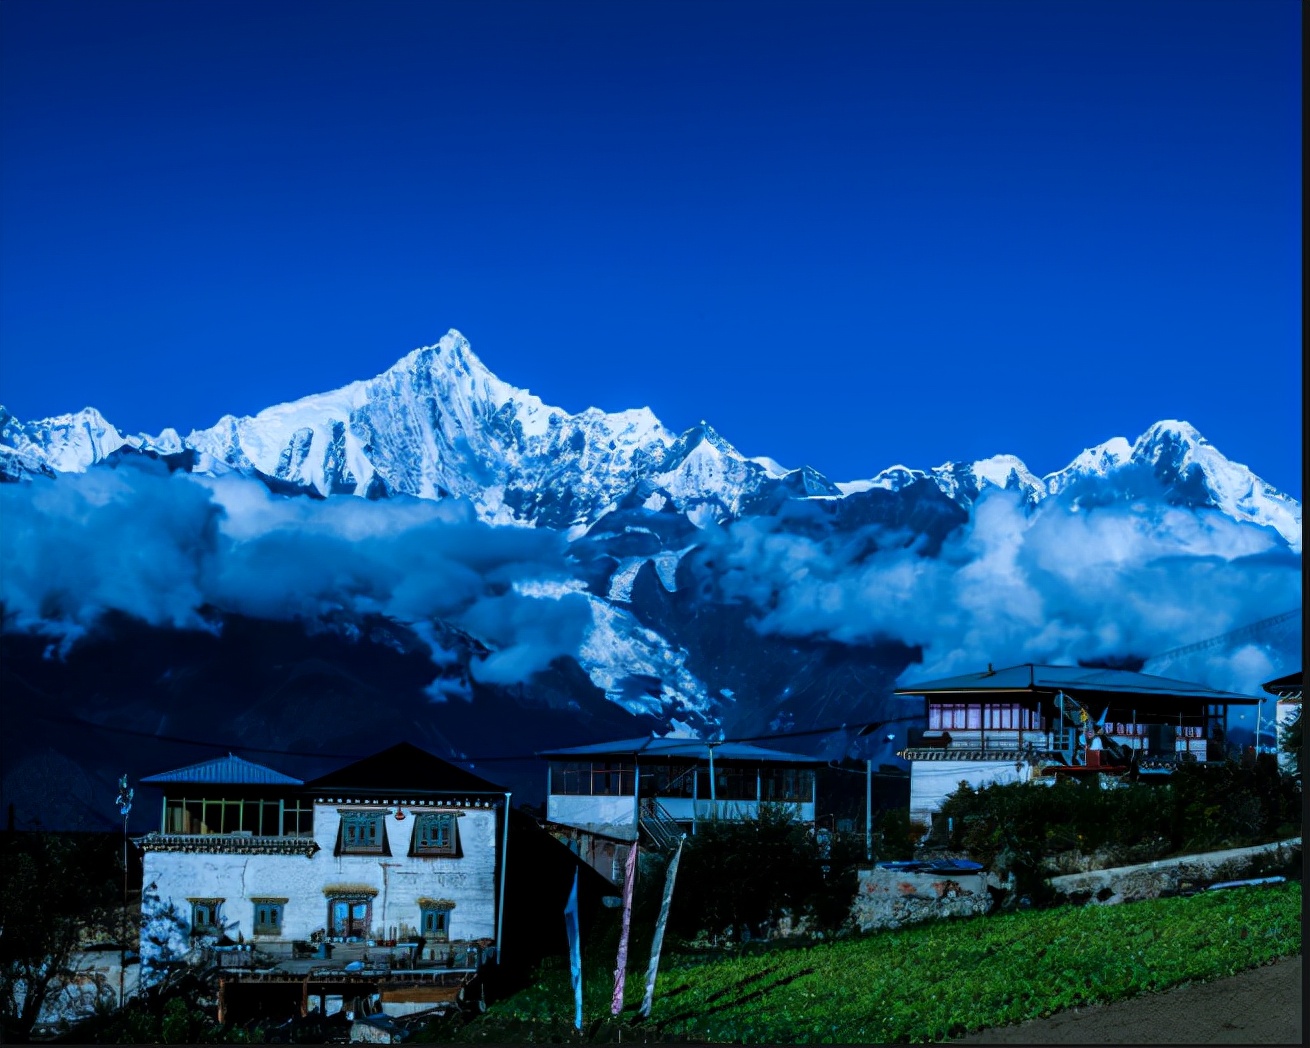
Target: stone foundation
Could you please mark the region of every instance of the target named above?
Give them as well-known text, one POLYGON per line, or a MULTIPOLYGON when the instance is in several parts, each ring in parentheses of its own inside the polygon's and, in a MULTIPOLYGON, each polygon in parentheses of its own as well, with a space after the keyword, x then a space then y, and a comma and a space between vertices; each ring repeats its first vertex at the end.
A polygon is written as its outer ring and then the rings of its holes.
POLYGON ((984 872, 965 874, 910 873, 873 867, 858 870, 858 888, 852 908, 852 918, 861 931, 892 929, 933 919, 983 915, 993 907, 984 872))

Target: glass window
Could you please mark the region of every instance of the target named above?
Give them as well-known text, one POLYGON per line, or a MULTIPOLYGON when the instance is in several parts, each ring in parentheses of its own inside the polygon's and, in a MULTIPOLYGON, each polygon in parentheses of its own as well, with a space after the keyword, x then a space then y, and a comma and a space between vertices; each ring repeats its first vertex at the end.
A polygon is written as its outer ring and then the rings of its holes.
POLYGON ((812 785, 813 771, 806 769, 775 768, 762 770, 761 786, 762 798, 766 801, 791 802, 809 802, 812 798, 812 785))
POLYGON ((586 795, 591 793, 591 766, 589 762, 565 762, 552 765, 551 789, 555 795, 586 795))
POLYGON ((641 765, 642 792, 643 796, 692 798, 694 782, 694 765, 641 765))
POLYGON ((413 848, 415 854, 441 854, 452 855, 456 853, 456 831, 457 817, 452 813, 423 813, 416 816, 414 829, 413 848))
MULTIPOLYGON (((757 796, 756 769, 752 767, 726 766, 720 764, 715 767, 715 788, 714 795, 717 800, 755 800, 757 796)), ((701 800, 709 799, 710 795, 708 767, 700 769, 699 796, 701 800)))
POLYGON ((282 831, 284 836, 301 837, 311 836, 313 831, 313 809, 312 802, 307 799, 293 798, 285 801, 282 806, 283 810, 283 827, 282 831))
POLYGON ((632 795, 633 790, 633 767, 619 762, 595 762, 592 766, 592 794, 607 796, 632 795))

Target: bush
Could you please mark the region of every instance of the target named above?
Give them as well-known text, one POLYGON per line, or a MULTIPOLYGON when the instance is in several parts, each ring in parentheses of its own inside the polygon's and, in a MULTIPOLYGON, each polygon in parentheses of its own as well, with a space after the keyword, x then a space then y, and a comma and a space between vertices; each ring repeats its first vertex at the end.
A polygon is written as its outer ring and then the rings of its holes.
POLYGON ((1003 876, 1011 872, 1034 889, 1049 859, 1064 852, 1092 853, 1109 849, 1128 861, 1265 842, 1294 834, 1301 818, 1301 793, 1298 782, 1279 774, 1274 757, 1251 755, 1219 765, 1183 764, 1164 785, 1132 783, 1104 790, 1094 781, 1063 780, 1052 786, 1013 784, 990 786, 976 790, 964 784, 946 799, 934 827, 940 842, 990 865, 1003 876))
POLYGON ((760 935, 787 912, 797 917, 809 913, 820 926, 836 927, 847 920, 855 889, 854 863, 863 858, 861 847, 830 837, 824 855, 818 839, 810 829, 794 822, 788 805, 761 805, 758 816, 746 821, 714 821, 699 824, 696 836, 686 839, 670 916, 670 932, 689 939, 706 930, 715 936, 726 933, 760 935))

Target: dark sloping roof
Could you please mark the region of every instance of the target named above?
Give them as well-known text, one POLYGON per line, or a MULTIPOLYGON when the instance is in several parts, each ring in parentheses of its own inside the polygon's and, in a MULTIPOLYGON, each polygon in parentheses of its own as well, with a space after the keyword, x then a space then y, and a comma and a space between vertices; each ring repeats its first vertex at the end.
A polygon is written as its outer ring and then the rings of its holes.
POLYGON ((742 743, 725 742, 712 744, 700 739, 678 738, 658 738, 652 736, 539 752, 538 756, 549 758, 570 758, 599 757, 628 758, 665 757, 708 761, 711 747, 717 760, 755 761, 765 763, 786 763, 819 766, 825 765, 826 761, 793 752, 769 749, 742 743))
POLYGON ((1216 690, 1201 684, 1154 676, 1125 670, 1087 667, 1022 664, 1017 666, 928 681, 896 689, 897 695, 923 695, 943 693, 1028 691, 1050 693, 1061 691, 1077 694, 1081 692, 1118 693, 1162 698, 1167 697, 1197 698, 1218 704, 1253 705, 1260 700, 1249 696, 1216 690))
POLYGON ((1303 669, 1290 674, 1264 683, 1261 688, 1270 694, 1281 696, 1288 695, 1298 695, 1303 692, 1304 678, 1303 669))
POLYGON ((153 784, 164 783, 230 784, 253 785, 302 785, 302 780, 286 775, 271 768, 242 759, 230 753, 225 757, 219 758, 174 770, 143 777, 140 782, 153 784))
POLYGON ((306 785, 312 788, 350 789, 450 793, 506 793, 505 789, 409 743, 401 743, 309 781, 306 785))

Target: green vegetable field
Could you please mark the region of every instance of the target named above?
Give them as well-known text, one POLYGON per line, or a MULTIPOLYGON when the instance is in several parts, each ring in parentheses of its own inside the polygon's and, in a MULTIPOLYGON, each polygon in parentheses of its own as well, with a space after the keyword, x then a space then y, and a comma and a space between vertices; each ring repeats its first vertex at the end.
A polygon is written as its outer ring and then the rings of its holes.
POLYGON ((484 1016, 460 1028, 429 1028, 430 1038, 469 1041, 597 1041, 688 1040, 733 1043, 914 1042, 937 1041, 1045 1015, 1066 1007, 1120 999, 1190 981, 1214 979, 1301 952, 1301 885, 1292 883, 1107 907, 1059 908, 932 924, 906 930, 698 963, 692 958, 666 957, 650 1021, 633 1023, 643 990, 644 971, 629 974, 624 1017, 618 1022, 609 1018, 610 975, 601 958, 586 958, 584 1033, 573 1032, 571 994, 565 965, 547 969, 536 984, 493 1006, 484 1016))

